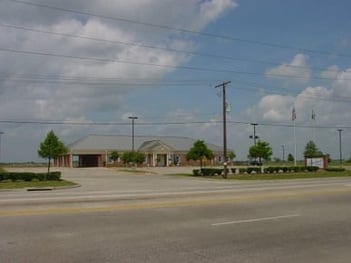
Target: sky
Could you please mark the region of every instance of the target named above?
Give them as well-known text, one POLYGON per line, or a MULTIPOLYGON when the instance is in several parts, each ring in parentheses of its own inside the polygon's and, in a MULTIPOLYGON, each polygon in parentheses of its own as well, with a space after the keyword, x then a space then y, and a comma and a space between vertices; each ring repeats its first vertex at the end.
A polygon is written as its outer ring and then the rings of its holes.
POLYGON ((269 0, 99 0, 0 0, 0 133, 0 162, 40 162, 37 152, 40 143, 51 129, 67 145, 89 134, 114 135, 131 135, 131 116, 137 116, 135 123, 135 135, 157 135, 186 136, 222 146, 222 88, 214 88, 224 82, 231 81, 226 87, 227 111, 227 134, 228 148, 236 153, 238 160, 246 160, 249 148, 253 143, 253 123, 257 123, 256 134, 260 139, 269 143, 273 150, 273 157, 280 159, 294 153, 295 143, 298 160, 302 158, 305 145, 312 139, 322 152, 330 154, 332 159, 339 159, 339 127, 341 131, 343 159, 351 159, 351 20, 349 13, 351 2, 347 0, 297 0, 291 1, 269 0), (297 118, 292 122, 293 107, 297 118))

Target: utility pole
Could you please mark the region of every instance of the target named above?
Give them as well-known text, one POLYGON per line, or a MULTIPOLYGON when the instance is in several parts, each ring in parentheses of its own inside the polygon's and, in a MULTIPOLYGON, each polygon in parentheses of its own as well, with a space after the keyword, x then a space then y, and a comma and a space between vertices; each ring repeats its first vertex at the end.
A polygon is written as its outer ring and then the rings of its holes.
POLYGON ((222 87, 223 99, 223 106, 222 104, 223 110, 223 153, 224 163, 223 161, 224 169, 224 173, 223 177, 226 178, 227 178, 227 140, 226 121, 226 113, 227 109, 226 96, 226 85, 230 83, 231 83, 231 81, 227 81, 215 86, 215 88, 219 88, 222 87))
POLYGON ((342 147, 341 136, 341 132, 344 130, 340 128, 336 130, 339 132, 339 156, 340 164, 342 167, 342 147))
POLYGON ((283 162, 285 162, 285 145, 281 145, 282 149, 282 152, 283 162))
POLYGON ((129 116, 128 118, 132 120, 132 152, 134 152, 134 121, 139 118, 135 116, 129 116))

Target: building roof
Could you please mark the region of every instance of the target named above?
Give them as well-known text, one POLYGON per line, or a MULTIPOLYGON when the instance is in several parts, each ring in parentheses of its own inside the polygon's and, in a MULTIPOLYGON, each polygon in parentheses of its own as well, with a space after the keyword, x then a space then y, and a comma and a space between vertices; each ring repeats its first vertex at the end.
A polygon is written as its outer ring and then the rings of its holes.
MULTIPOLYGON (((88 135, 68 145, 68 147, 71 151, 98 150, 107 150, 130 151, 132 147, 132 140, 131 136, 125 135, 88 135)), ((145 150, 150 147, 157 143, 165 144, 175 151, 188 151, 193 145, 196 140, 191 138, 186 137, 170 136, 134 136, 134 143, 135 149, 141 148, 145 150)), ((206 142, 207 146, 213 151, 222 151, 222 147, 206 142)))

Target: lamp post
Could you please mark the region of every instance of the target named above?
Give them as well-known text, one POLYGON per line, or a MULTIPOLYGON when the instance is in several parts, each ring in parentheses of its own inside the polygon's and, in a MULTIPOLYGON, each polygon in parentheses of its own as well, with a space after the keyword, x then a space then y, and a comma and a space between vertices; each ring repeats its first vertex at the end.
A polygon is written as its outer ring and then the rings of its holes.
POLYGON ((135 116, 129 116, 128 118, 132 120, 132 150, 134 153, 134 121, 139 118, 135 116))
POLYGON ((285 161, 285 145, 281 145, 282 149, 283 161, 284 163, 285 161))
POLYGON ((5 132, 0 131, 0 163, 1 161, 1 138, 4 133, 5 132))
POLYGON ((340 164, 342 167, 342 149, 341 136, 341 132, 344 130, 340 128, 338 129, 337 130, 339 134, 339 156, 340 164))
POLYGON ((258 137, 260 136, 256 136, 256 126, 259 124, 255 123, 251 123, 251 124, 254 128, 254 132, 252 137, 252 135, 250 135, 250 138, 254 140, 254 144, 256 147, 256 139, 260 138, 258 137))

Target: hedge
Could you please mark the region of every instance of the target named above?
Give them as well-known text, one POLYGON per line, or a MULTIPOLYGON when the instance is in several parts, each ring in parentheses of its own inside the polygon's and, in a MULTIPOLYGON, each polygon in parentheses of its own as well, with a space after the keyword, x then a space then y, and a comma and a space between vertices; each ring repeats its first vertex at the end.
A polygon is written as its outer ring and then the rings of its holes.
MULTIPOLYGON (((202 169, 197 169, 193 170, 193 175, 196 176, 210 176, 219 175, 223 174, 224 170, 223 168, 200 168, 202 169)), ((231 170, 227 169, 227 173, 229 173, 229 171, 231 170)))
MULTIPOLYGON (((263 169, 263 173, 267 174, 272 173, 282 173, 293 172, 297 173, 302 172, 313 172, 317 171, 320 167, 312 166, 290 166, 286 167, 286 166, 281 167, 276 166, 272 167, 267 167, 263 169)), ((203 168, 201 169, 194 169, 193 171, 193 175, 196 176, 207 176, 222 175, 225 169, 221 168, 203 168)), ((255 173, 258 174, 262 174, 262 172, 261 167, 248 167, 246 168, 239 168, 239 174, 245 174, 243 173, 251 174, 255 173)), ((340 171, 339 168, 328 168, 330 169, 325 169, 328 171, 340 171)), ((231 171, 234 175, 235 173, 237 168, 230 168, 232 169, 227 169, 227 172, 231 171)))
POLYGON ((10 180, 13 181, 31 181, 35 180, 40 181, 57 181, 61 180, 61 172, 57 171, 56 172, 44 173, 21 172, 6 172, 0 173, 0 181, 10 180))
POLYGON ((345 168, 332 167, 330 168, 326 168, 325 170, 329 172, 344 172, 345 170, 345 168))

